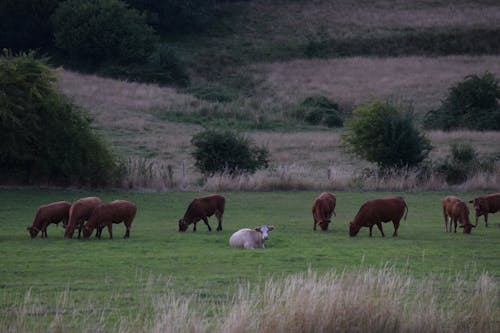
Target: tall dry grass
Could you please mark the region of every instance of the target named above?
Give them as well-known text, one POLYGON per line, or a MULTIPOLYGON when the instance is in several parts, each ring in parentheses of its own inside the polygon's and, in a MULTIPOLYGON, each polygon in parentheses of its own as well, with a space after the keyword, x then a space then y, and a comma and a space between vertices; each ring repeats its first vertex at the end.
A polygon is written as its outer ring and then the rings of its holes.
POLYGON ((29 291, 9 309, 0 309, 0 332, 28 332, 39 331, 62 332, 190 332, 258 333, 359 332, 472 332, 495 333, 500 331, 500 303, 498 285, 494 278, 485 273, 479 275, 430 276, 421 280, 385 267, 380 269, 368 268, 353 272, 329 272, 322 275, 312 271, 280 278, 269 279, 262 285, 253 286, 243 285, 231 298, 216 301, 175 295, 170 289, 160 292, 141 283, 127 295, 117 295, 97 303, 90 298, 86 300, 76 299, 68 289, 52 303, 38 298, 29 291), (133 304, 128 301, 130 309, 118 309, 115 304, 131 297, 137 301, 133 304))

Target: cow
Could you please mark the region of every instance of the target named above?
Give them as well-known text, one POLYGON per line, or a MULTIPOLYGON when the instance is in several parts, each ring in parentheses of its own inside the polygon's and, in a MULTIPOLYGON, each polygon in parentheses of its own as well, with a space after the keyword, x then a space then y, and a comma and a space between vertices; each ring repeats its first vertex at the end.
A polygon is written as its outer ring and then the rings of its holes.
POLYGON ((83 226, 85 221, 89 219, 93 211, 98 205, 102 203, 101 199, 97 197, 87 197, 78 200, 72 204, 69 213, 69 221, 66 227, 65 238, 72 238, 74 233, 75 228, 78 228, 78 239, 80 239, 83 226))
POLYGON ((459 198, 455 196, 447 196, 442 199, 443 214, 445 226, 445 232, 452 232, 452 222, 454 225, 454 231, 456 234, 457 225, 457 221, 460 225, 460 228, 463 228, 463 233, 470 234, 473 227, 476 227, 470 223, 469 216, 469 210, 465 202, 459 198), (448 220, 449 222, 449 229, 448 226, 448 220))
POLYGON ((191 201, 182 219, 178 221, 179 232, 185 232, 190 224, 194 224, 193 231, 196 231, 196 223, 202 219, 207 226, 209 231, 212 231, 207 218, 215 214, 218 221, 217 231, 222 231, 222 219, 225 207, 225 198, 220 195, 208 195, 208 196, 197 198, 191 201))
POLYGON ((319 224, 322 231, 327 231, 331 218, 332 214, 335 216, 336 197, 332 194, 327 192, 322 192, 314 201, 312 207, 312 212, 314 224, 313 226, 313 230, 316 230, 316 226, 319 224))
POLYGON ((469 201, 469 203, 472 203, 475 210, 476 215, 475 224, 477 227, 478 223, 478 218, 483 215, 485 222, 485 226, 488 227, 488 213, 495 213, 500 211, 500 193, 496 193, 494 194, 486 195, 474 198, 473 200, 469 201))
POLYGON ((253 229, 245 228, 237 231, 231 236, 229 242, 230 246, 242 248, 247 249, 264 248, 264 241, 268 239, 269 235, 267 234, 271 231, 274 230, 274 226, 269 226, 263 225, 253 229))
POLYGON ((136 214, 137 208, 134 203, 126 200, 116 200, 108 203, 102 203, 95 208, 88 221, 83 228, 83 238, 88 240, 94 229, 97 229, 96 237, 100 239, 102 230, 104 227, 108 227, 109 237, 112 240, 112 223, 118 224, 123 222, 126 228, 126 232, 124 236, 125 239, 129 238, 131 225, 136 214))
POLYGON ((59 201, 38 207, 34 220, 31 226, 27 227, 28 232, 29 231, 31 238, 35 238, 41 230, 41 238, 47 238, 47 226, 52 223, 57 224, 62 221, 64 226, 68 223, 69 212, 71 205, 71 203, 67 201, 59 201))
POLYGON ((369 227, 370 232, 368 236, 372 237, 372 231, 373 225, 377 225, 383 237, 385 237, 382 227, 382 222, 386 222, 393 221, 394 229, 393 238, 398 236, 397 232, 399 225, 401 219, 405 213, 406 208, 406 214, 403 218, 406 220, 408 208, 406 203, 402 197, 386 197, 384 198, 380 198, 367 201, 361 206, 353 221, 349 224, 349 233, 351 237, 356 236, 361 227, 369 227))

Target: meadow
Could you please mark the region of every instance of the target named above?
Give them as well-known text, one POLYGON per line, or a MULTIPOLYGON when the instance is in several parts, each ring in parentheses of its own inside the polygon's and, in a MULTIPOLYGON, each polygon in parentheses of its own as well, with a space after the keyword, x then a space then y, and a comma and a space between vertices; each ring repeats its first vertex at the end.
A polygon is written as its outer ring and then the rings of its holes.
MULTIPOLYGON (((219 331, 221 327, 217 317, 227 325, 228 313, 235 310, 233 302, 242 298, 246 305, 254 298, 245 299, 242 295, 262 294, 267 288, 280 288, 282 279, 291 279, 299 284, 323 281, 328 276, 342 285, 352 280, 371 286, 367 292, 379 293, 379 287, 391 290, 389 282, 402 291, 400 302, 415 294, 416 285, 428 291, 434 288, 443 299, 461 298, 454 306, 469 309, 464 299, 481 290, 479 282, 487 280, 487 295, 491 309, 481 310, 493 314, 499 311, 498 281, 500 277, 500 263, 498 259, 500 228, 498 214, 491 216, 491 227, 486 229, 482 220, 471 235, 445 233, 441 213, 440 198, 451 193, 433 192, 402 193, 368 192, 338 192, 336 215, 328 232, 313 232, 310 207, 316 192, 228 192, 222 232, 209 232, 203 223, 199 224, 197 232, 178 233, 177 223, 191 199, 202 194, 187 192, 153 193, 50 191, 38 190, 2 190, 0 194, 1 212, 0 255, 2 259, 0 270, 0 327, 2 331, 168 331, 153 324, 163 323, 175 331, 174 321, 186 331, 219 331), (134 201, 139 209, 128 240, 121 239, 124 229, 122 225, 114 225, 114 240, 108 240, 106 230, 102 240, 64 240, 62 227, 51 225, 48 229, 48 239, 30 239, 26 227, 31 224, 36 209, 40 204, 60 200, 70 200, 96 194, 105 200, 122 198, 134 201), (408 219, 400 226, 398 238, 382 237, 374 228, 374 237, 368 238, 368 229, 364 228, 356 238, 349 238, 347 225, 363 202, 371 198, 392 194, 405 196, 409 208, 408 219), (272 232, 264 250, 248 251, 230 248, 227 243, 230 235, 239 228, 256 226, 270 223, 277 228, 272 232), (200 316, 193 318, 188 314, 192 311, 200 316), (188 325, 188 318, 197 322, 188 325), (172 315, 164 321, 158 318, 172 315), (189 330, 202 324, 203 328, 189 330)), ((500 327, 486 316, 486 331, 495 331, 492 327, 500 327)), ((386 235, 392 235, 392 224, 383 224, 386 235)), ((477 193, 456 193, 465 199, 473 198, 477 193)), ((226 332, 242 332, 246 330, 226 328, 226 332)), ((449 312, 463 313, 455 309, 449 312)))

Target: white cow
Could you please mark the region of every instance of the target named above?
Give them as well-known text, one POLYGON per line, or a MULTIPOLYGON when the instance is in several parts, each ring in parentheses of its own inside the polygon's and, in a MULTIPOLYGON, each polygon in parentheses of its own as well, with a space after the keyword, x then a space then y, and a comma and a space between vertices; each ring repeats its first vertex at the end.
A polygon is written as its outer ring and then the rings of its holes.
POLYGON ((263 225, 253 229, 245 228, 239 230, 233 234, 230 238, 229 242, 230 246, 234 247, 238 247, 247 249, 264 248, 264 241, 269 238, 268 232, 272 231, 275 227, 263 225))

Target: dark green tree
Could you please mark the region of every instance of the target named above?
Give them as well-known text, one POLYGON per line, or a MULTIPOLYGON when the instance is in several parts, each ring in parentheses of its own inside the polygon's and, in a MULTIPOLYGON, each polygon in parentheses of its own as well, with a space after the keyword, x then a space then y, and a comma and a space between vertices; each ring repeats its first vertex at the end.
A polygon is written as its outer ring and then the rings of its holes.
POLYGON ((376 99, 372 99, 360 105, 354 110, 351 118, 347 120, 348 134, 344 135, 343 139, 352 152, 364 159, 377 164, 381 169, 411 167, 415 166, 422 162, 428 155, 431 149, 430 141, 416 129, 411 113, 404 113, 400 111, 394 106, 386 102, 376 99))
POLYGON ((191 143, 194 147, 193 156, 196 161, 194 166, 204 174, 211 175, 218 173, 227 173, 231 174, 244 173, 252 173, 259 169, 268 167, 269 153, 266 148, 257 146, 248 139, 236 133, 229 131, 206 130, 192 137, 191 143))
POLYGON ((90 118, 75 106, 54 87, 56 76, 43 59, 37 59, 33 53, 22 53, 16 56, 6 50, 0 58, 0 173, 2 182, 31 184, 88 185, 94 186, 108 184, 116 178, 117 171, 114 158, 107 146, 92 132, 90 118))
POLYGON ((449 94, 443 102, 439 109, 428 112, 425 117, 424 122, 425 127, 430 128, 449 130, 461 128, 480 130, 500 130, 500 108, 498 100, 500 97, 500 88, 498 80, 492 73, 486 73, 482 76, 474 75, 469 75, 462 81, 453 86, 449 90, 449 94))

